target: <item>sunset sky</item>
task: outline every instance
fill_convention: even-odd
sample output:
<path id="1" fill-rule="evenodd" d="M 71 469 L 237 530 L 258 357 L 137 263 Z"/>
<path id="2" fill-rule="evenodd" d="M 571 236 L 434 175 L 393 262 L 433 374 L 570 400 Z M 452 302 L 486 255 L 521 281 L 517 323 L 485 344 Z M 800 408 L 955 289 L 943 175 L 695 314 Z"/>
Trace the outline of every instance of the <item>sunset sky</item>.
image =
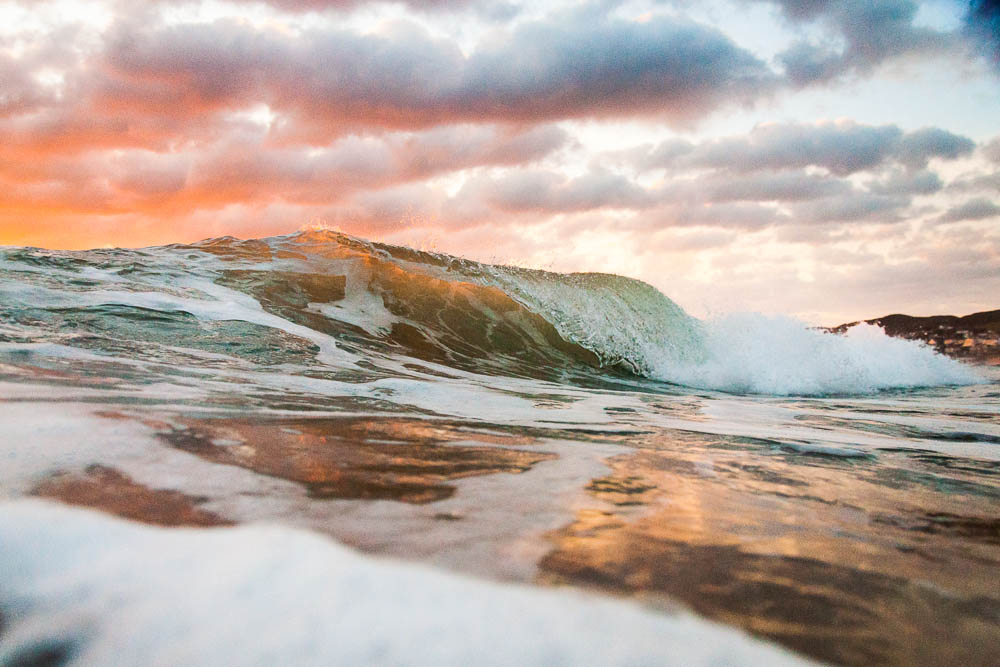
<path id="1" fill-rule="evenodd" d="M 368 3 L 361 0 L 171 1 L 132 2 L 0 2 L 0 244 L 69 248 L 152 245 L 226 235 L 248 238 L 288 233 L 318 223 L 355 235 L 491 261 L 563 271 L 606 271 L 644 279 L 697 316 L 730 311 L 785 312 L 822 325 L 894 312 L 959 314 L 1000 307 L 1000 25 L 994 4 L 938 0 L 715 0 L 555 2 L 445 0 Z"/>

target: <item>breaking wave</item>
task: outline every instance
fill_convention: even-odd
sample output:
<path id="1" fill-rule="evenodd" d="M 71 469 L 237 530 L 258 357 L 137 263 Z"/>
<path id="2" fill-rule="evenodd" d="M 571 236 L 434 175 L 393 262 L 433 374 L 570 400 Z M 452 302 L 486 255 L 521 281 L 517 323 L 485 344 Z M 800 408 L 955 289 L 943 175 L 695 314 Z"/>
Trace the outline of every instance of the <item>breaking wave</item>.
<path id="1" fill-rule="evenodd" d="M 731 392 L 779 395 L 817 395 L 873 393 L 880 390 L 979 383 L 980 378 L 970 367 L 940 354 L 921 342 L 889 337 L 881 328 L 867 324 L 858 325 L 839 335 L 811 328 L 794 319 L 750 313 L 724 316 L 704 323 L 704 357 L 695 363 L 665 355 L 653 368 L 651 376 L 685 385 Z"/>
<path id="2" fill-rule="evenodd" d="M 921 343 L 891 338 L 867 324 L 840 336 L 810 328 L 792 319 L 741 314 L 700 322 L 647 283 L 619 276 L 593 273 L 566 274 L 484 264 L 446 255 L 369 242 L 330 231 L 309 231 L 261 240 L 214 239 L 194 244 L 142 249 L 60 252 L 11 247 L 0 252 L 0 323 L 0 337 L 63 342 L 105 350 L 131 344 L 142 354 L 168 356 L 178 348 L 193 348 L 258 364 L 308 363 L 365 367 L 375 358 L 409 358 L 438 368 L 564 382 L 593 382 L 597 378 L 644 378 L 705 389 L 744 393 L 813 395 L 866 393 L 886 389 L 972 383 L 980 380 L 970 367 L 940 355 Z"/>

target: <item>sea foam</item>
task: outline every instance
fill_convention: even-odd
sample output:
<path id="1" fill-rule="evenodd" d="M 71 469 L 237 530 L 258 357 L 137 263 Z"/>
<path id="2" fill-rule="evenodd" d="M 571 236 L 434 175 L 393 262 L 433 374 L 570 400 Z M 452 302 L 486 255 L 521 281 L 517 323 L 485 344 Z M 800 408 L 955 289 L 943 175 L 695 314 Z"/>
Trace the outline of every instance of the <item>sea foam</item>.
<path id="1" fill-rule="evenodd" d="M 668 351 L 652 362 L 651 377 L 683 385 L 728 392 L 779 395 L 818 395 L 863 394 L 889 389 L 971 384 L 986 381 L 972 367 L 939 354 L 922 342 L 889 337 L 877 325 L 861 324 L 840 335 L 809 327 L 793 318 L 752 314 L 728 315 L 704 321 L 703 357 L 696 360 L 680 359 Z"/>
<path id="2" fill-rule="evenodd" d="M 485 582 L 417 566 L 362 556 L 315 534 L 281 527 L 256 526 L 211 530 L 150 528 L 86 511 L 35 501 L 0 503 L 0 610 L 7 618 L 0 649 L 0 664 L 32 664 L 55 657 L 70 665 L 114 664 L 119 665 L 181 664 L 192 665 L 355 664 L 614 665 L 801 664 L 805 661 L 779 648 L 681 611 L 668 614 L 576 592 L 549 591 Z"/>

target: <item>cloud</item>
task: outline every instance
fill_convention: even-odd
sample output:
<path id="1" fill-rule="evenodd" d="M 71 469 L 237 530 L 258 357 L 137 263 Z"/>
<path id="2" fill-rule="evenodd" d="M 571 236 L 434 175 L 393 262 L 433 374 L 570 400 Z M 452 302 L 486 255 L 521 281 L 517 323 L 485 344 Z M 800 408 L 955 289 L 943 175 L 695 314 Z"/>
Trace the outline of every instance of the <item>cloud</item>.
<path id="1" fill-rule="evenodd" d="M 469 223 L 513 214 L 560 215 L 607 209 L 637 212 L 656 211 L 655 217 L 676 224 L 713 224 L 757 227 L 788 220 L 773 207 L 757 205 L 766 202 L 786 203 L 849 197 L 865 194 L 855 190 L 849 181 L 828 176 L 809 174 L 803 171 L 754 173 L 745 175 L 716 174 L 644 188 L 625 175 L 596 166 L 583 175 L 571 178 L 557 172 L 539 169 L 508 171 L 500 175 L 480 174 L 469 179 L 447 205 L 447 217 Z"/>
<path id="2" fill-rule="evenodd" d="M 704 194 L 706 200 L 713 202 L 738 201 L 796 201 L 817 199 L 850 193 L 853 189 L 852 185 L 847 181 L 840 179 L 808 174 L 800 171 L 785 171 L 777 173 L 769 172 L 751 174 L 740 177 L 726 176 L 702 179 L 697 186 Z"/>
<path id="3" fill-rule="evenodd" d="M 445 216 L 461 226 L 500 218 L 506 215 L 562 215 L 604 209 L 632 212 L 655 225 L 700 225 L 758 229 L 770 225 L 896 223 L 928 211 L 910 209 L 913 195 L 930 195 L 944 189 L 937 172 L 915 168 L 933 157 L 949 159 L 970 153 L 975 145 L 968 139 L 934 128 L 907 133 L 894 126 L 868 126 L 847 122 L 806 125 L 793 124 L 760 126 L 747 135 L 693 143 L 673 138 L 658 146 L 611 152 L 595 162 L 644 169 L 665 161 L 670 165 L 667 176 L 660 184 L 644 184 L 619 172 L 596 166 L 583 175 L 571 179 L 556 170 L 536 169 L 477 175 L 469 179 L 445 207 Z M 861 185 L 845 177 L 867 172 L 871 177 Z M 814 171 L 817 166 L 826 168 L 827 173 Z"/>
<path id="4" fill-rule="evenodd" d="M 696 145 L 689 141 L 677 138 L 672 138 L 662 142 L 652 149 L 641 149 L 619 153 L 619 156 L 627 161 L 632 161 L 641 170 L 646 170 L 674 166 L 682 158 L 695 150 Z"/>
<path id="5" fill-rule="evenodd" d="M 685 123 L 724 104 L 751 102 L 774 89 L 777 80 L 761 61 L 714 29 L 692 23 L 661 18 L 642 23 L 615 20 L 526 24 L 506 39 L 477 51 L 470 59 L 463 95 L 524 120 L 555 115 L 566 118 L 568 109 L 574 109 L 573 115 L 598 117 L 648 113 L 669 121 Z"/>
<path id="6" fill-rule="evenodd" d="M 205 197 L 218 196 L 244 201 L 260 196 L 309 203 L 331 202 L 359 189 L 378 189 L 480 166 L 527 166 L 563 146 L 569 136 L 556 126 L 537 126 L 524 131 L 485 125 L 440 126 L 421 132 L 398 132 L 375 137 L 348 136 L 325 148 L 273 148 L 261 150 L 252 143 L 223 146 L 215 152 L 201 157 L 193 167 L 193 184 Z"/>
<path id="7" fill-rule="evenodd" d="M 853 193 L 846 196 L 830 198 L 798 205 L 794 207 L 791 218 L 797 222 L 810 224 L 823 223 L 868 222 L 893 223 L 902 221 L 901 211 L 909 205 L 910 201 L 907 197 L 885 195 L 870 193 Z"/>
<path id="8" fill-rule="evenodd" d="M 821 167 L 836 175 L 844 176 L 894 162 L 912 169 L 924 168 L 930 158 L 951 159 L 971 153 L 976 145 L 971 140 L 938 128 L 926 128 L 905 134 L 897 125 L 872 126 L 849 121 L 826 121 L 813 124 L 793 123 L 777 123 L 758 125 L 747 135 L 710 140 L 694 145 L 684 145 L 672 139 L 637 160 L 640 167 L 656 165 L 671 168 L 706 167 L 741 172 L 816 167 Z"/>
<path id="9" fill-rule="evenodd" d="M 939 191 L 943 188 L 943 184 L 937 173 L 926 170 L 915 171 L 894 169 L 886 176 L 878 180 L 868 181 L 867 186 L 872 193 L 887 195 L 928 195 Z"/>
<path id="10" fill-rule="evenodd" d="M 984 198 L 974 198 L 960 205 L 951 208 L 938 218 L 936 222 L 943 223 L 980 220 L 1000 216 L 1000 206 L 989 200 Z"/>
<path id="11" fill-rule="evenodd" d="M 194 144 L 209 146 L 243 131 L 246 111 L 263 108 L 273 118 L 267 130 L 270 143 L 326 145 L 334 138 L 354 134 L 427 129 L 444 125 L 499 123 L 523 128 L 569 118 L 653 117 L 678 125 L 695 122 L 718 108 L 750 103 L 774 90 L 778 80 L 766 65 L 715 29 L 679 20 L 659 19 L 645 23 L 579 16 L 526 23 L 496 32 L 467 55 L 450 39 L 437 38 L 413 22 L 396 21 L 364 35 L 326 21 L 297 33 L 234 19 L 203 23 L 162 24 L 152 12 L 136 10 L 137 14 L 121 16 L 100 38 L 66 29 L 65 42 L 58 48 L 41 39 L 15 58 L 10 50 L 0 50 L 0 74 L 5 84 L 0 96 L 1 158 L 13 162 L 44 159 L 52 155 L 107 149 L 143 149 L 166 152 Z M 45 85 L 38 77 L 46 73 L 59 79 L 59 86 Z"/>
<path id="12" fill-rule="evenodd" d="M 995 137 L 981 147 L 982 152 L 985 157 L 993 162 L 1000 164 L 1000 137 Z"/>
<path id="13" fill-rule="evenodd" d="M 474 167 L 529 165 L 568 144 L 567 132 L 551 124 L 523 129 L 489 125 L 441 126 L 421 132 L 391 132 L 376 137 L 350 135 L 323 147 L 270 145 L 262 128 L 243 128 L 214 142 L 173 151 L 138 149 L 102 150 L 51 156 L 44 160 L 0 161 L 0 184 L 6 185 L 5 206 L 39 204 L 50 195 L 49 207 L 93 212 L 122 210 L 174 212 L 201 207 L 215 208 L 232 203 L 264 203 L 278 200 L 303 204 L 330 204 L 360 189 L 380 189 Z M 8 150 L 0 146 L 0 157 Z"/>
<path id="14" fill-rule="evenodd" d="M 31 74 L 31 70 L 25 67 L 23 62 L 6 54 L 0 53 L 0 78 L 3 82 L 3 90 L 0 94 L 0 118 L 9 117 L 28 111 L 53 100 L 54 96 L 50 91 L 47 95 L 45 90 Z"/>
<path id="15" fill-rule="evenodd" d="M 923 128 L 903 135 L 894 151 L 894 156 L 898 162 L 912 169 L 923 169 L 931 158 L 938 158 L 952 160 L 962 156 L 971 154 L 975 147 L 975 143 L 968 138 L 956 135 L 939 128 Z"/>
<path id="16" fill-rule="evenodd" d="M 416 129 L 442 123 L 499 121 L 529 123 L 568 118 L 601 118 L 648 115 L 676 124 L 689 123 L 722 106 L 750 103 L 773 90 L 778 81 L 765 64 L 715 29 L 687 22 L 662 19 L 641 23 L 609 19 L 598 21 L 542 21 L 523 24 L 480 45 L 468 57 L 451 41 L 435 38 L 414 23 L 398 22 L 366 35 L 329 26 L 291 35 L 227 19 L 208 24 L 161 26 L 120 25 L 108 41 L 101 66 L 90 71 L 84 89 L 94 110 L 114 109 L 178 119 L 186 123 L 202 122 L 208 114 L 264 103 L 281 116 L 281 129 L 288 137 L 314 139 L 365 128 Z"/>
<path id="17" fill-rule="evenodd" d="M 802 86 L 817 82 L 830 80 L 842 73 L 846 68 L 842 55 L 831 49 L 825 48 L 803 41 L 798 41 L 779 55 L 778 60 L 784 67 L 786 76 L 793 85 Z"/>
<path id="18" fill-rule="evenodd" d="M 738 238 L 739 232 L 735 230 L 720 228 L 716 226 L 700 227 L 689 227 L 667 228 L 642 240 L 641 247 L 642 252 L 647 253 L 653 252 L 684 253 L 720 248 L 730 245 Z"/>
<path id="19" fill-rule="evenodd" d="M 839 37 L 820 42 L 799 40 L 778 56 L 792 85 L 801 86 L 830 81 L 851 73 L 866 74 L 884 62 L 898 57 L 939 52 L 956 47 L 959 43 L 954 33 L 937 31 L 915 25 L 919 4 L 916 0 L 882 0 L 875 2 L 864 0 L 765 0 L 778 6 L 787 20 L 793 24 L 818 23 L 823 25 L 827 34 Z"/>
<path id="20" fill-rule="evenodd" d="M 985 55 L 995 68 L 1000 69 L 1000 4 L 993 0 L 971 0 L 967 3 L 969 8 L 964 21 L 964 29 L 967 34 L 985 47 Z"/>
<path id="21" fill-rule="evenodd" d="M 572 180 L 553 172 L 534 170 L 518 170 L 497 178 L 482 176 L 470 179 L 456 195 L 453 210 L 481 215 L 486 208 L 496 211 L 511 212 L 562 213 L 577 212 L 605 208 L 642 209 L 654 204 L 654 196 L 622 175 L 604 170 L 591 171 Z"/>
<path id="22" fill-rule="evenodd" d="M 639 224 L 646 229 L 657 229 L 682 226 L 694 226 L 719 227 L 731 229 L 752 230 L 759 229 L 788 221 L 788 216 L 774 207 L 753 203 L 732 202 L 728 203 L 680 205 L 676 206 L 666 206 L 643 217 Z"/>
<path id="23" fill-rule="evenodd" d="M 364 191 L 338 205 L 322 208 L 319 217 L 325 222 L 339 226 L 353 233 L 368 237 L 404 230 L 408 228 L 439 227 L 446 223 L 440 216 L 445 197 L 441 192 L 422 183 L 410 183 L 376 191 Z"/>
<path id="24" fill-rule="evenodd" d="M 408 134 L 394 142 L 396 161 L 400 166 L 401 173 L 413 177 L 483 165 L 503 166 L 526 165 L 545 157 L 569 144 L 571 139 L 566 131 L 555 125 L 537 125 L 523 129 L 484 125 L 459 125 L 438 127 L 424 132 Z"/>
<path id="25" fill-rule="evenodd" d="M 520 7 L 516 4 L 499 0 L 490 1 L 482 0 L 395 0 L 399 4 L 404 5 L 417 12 L 428 13 L 471 11 L 484 18 L 496 20 L 508 20 L 520 13 Z M 225 0 L 226 4 L 235 6 L 248 5 L 268 6 L 279 11 L 291 13 L 318 12 L 346 12 L 372 4 L 371 0 Z M 147 0 L 145 4 L 174 5 L 183 5 L 187 0 Z M 121 1 L 118 3 L 124 7 L 129 3 Z"/>
<path id="26" fill-rule="evenodd" d="M 1000 194 L 1000 171 L 993 171 L 995 172 L 978 174 L 978 173 L 967 174 L 949 183 L 947 187 L 948 191 L 967 192 L 979 192 L 986 191 Z"/>

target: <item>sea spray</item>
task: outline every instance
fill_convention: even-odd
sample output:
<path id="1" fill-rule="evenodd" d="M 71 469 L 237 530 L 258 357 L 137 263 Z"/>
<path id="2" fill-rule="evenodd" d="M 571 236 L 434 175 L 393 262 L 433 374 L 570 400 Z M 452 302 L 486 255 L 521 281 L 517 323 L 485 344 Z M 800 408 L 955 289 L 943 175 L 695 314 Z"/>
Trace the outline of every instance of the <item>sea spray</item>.
<path id="1" fill-rule="evenodd" d="M 888 389 L 970 384 L 983 381 L 973 368 L 939 354 L 922 342 L 889 337 L 878 327 L 866 324 L 858 325 L 839 335 L 810 327 L 794 318 L 747 313 L 726 315 L 705 321 L 703 326 L 705 357 L 693 363 L 666 352 L 654 365 L 651 376 L 666 381 L 694 387 L 730 392 L 778 395 L 813 395 L 864 394 Z"/>

